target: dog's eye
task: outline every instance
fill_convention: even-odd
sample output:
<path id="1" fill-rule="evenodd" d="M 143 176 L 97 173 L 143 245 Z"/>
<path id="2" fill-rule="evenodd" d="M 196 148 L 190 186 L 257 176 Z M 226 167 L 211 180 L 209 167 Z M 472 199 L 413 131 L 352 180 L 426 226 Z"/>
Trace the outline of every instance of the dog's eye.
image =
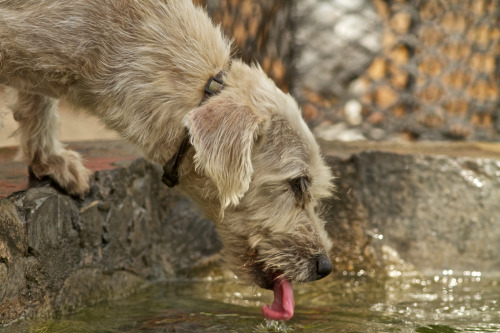
<path id="1" fill-rule="evenodd" d="M 308 177 L 307 176 L 304 176 L 295 178 L 289 180 L 289 184 L 292 191 L 295 197 L 296 201 L 298 205 L 303 206 L 309 201 L 310 197 L 309 193 L 308 192 L 308 188 L 310 181 Z"/>

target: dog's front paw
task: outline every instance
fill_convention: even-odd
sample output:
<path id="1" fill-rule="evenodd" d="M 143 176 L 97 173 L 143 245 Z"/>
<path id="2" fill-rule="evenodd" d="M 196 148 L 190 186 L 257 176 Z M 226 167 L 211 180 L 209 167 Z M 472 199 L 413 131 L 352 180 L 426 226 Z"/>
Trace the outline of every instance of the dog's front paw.
<path id="1" fill-rule="evenodd" d="M 84 194 L 88 192 L 89 188 L 89 179 L 91 172 L 90 170 L 84 167 L 81 157 L 78 153 L 70 150 L 63 149 L 62 151 L 55 155 L 51 155 L 40 159 L 36 162 L 32 162 L 30 167 L 31 171 L 36 178 L 41 179 L 44 177 L 50 177 L 58 186 L 71 195 L 83 198 Z"/>

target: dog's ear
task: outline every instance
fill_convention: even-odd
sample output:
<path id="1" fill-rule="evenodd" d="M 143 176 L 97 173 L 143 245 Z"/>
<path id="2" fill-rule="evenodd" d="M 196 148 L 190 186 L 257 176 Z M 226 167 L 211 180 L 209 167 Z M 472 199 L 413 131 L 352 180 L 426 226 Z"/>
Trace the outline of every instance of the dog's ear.
<path id="1" fill-rule="evenodd" d="M 224 209 L 231 204 L 237 205 L 240 199 L 248 189 L 253 171 L 251 156 L 253 146 L 258 136 L 259 129 L 263 119 L 248 106 L 236 105 L 218 98 L 212 98 L 213 100 L 202 106 L 189 112 L 185 119 L 185 123 L 189 131 L 191 143 L 195 150 L 194 161 L 197 172 L 205 173 L 217 186 L 222 207 Z"/>

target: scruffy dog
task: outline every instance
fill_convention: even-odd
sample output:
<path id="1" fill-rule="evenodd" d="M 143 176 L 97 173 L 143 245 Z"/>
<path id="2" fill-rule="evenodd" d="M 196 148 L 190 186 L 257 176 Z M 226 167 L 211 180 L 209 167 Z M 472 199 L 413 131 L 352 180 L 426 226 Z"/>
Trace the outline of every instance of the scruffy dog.
<path id="1" fill-rule="evenodd" d="M 224 246 L 227 259 L 238 276 L 275 292 L 274 304 L 262 307 L 266 318 L 289 320 L 294 310 L 292 283 L 317 280 L 329 274 L 332 266 L 327 254 L 331 245 L 317 212 L 319 201 L 332 192 L 332 177 L 320 154 L 318 146 L 293 99 L 279 90 L 257 65 L 250 66 L 230 57 L 230 44 L 202 9 L 196 7 L 188 0 L 89 0 L 83 1 L 61 0 L 0 0 L 0 83 L 8 86 L 14 117 L 19 123 L 20 148 L 35 177 L 49 176 L 71 195 L 83 196 L 89 187 L 89 172 L 76 152 L 65 149 L 55 136 L 57 119 L 57 99 L 64 99 L 74 106 L 98 117 L 109 127 L 140 148 L 147 158 L 165 167 L 164 182 L 172 186 L 176 184 L 200 205 L 206 215 L 215 222 Z"/>

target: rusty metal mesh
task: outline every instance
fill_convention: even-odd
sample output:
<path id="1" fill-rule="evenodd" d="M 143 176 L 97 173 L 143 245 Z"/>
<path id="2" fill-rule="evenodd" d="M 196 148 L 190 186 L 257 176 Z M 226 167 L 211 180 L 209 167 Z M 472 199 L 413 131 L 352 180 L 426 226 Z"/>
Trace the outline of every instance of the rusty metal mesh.
<path id="1" fill-rule="evenodd" d="M 235 48 L 234 53 L 248 63 L 259 63 L 269 76 L 285 91 L 290 91 L 293 73 L 292 67 L 294 46 L 293 39 L 293 25 L 291 11 L 291 2 L 287 0 L 197 0 L 195 2 L 205 7 L 216 23 L 221 25 L 226 35 L 233 39 Z"/>
<path id="2" fill-rule="evenodd" d="M 371 123 L 393 131 L 404 132 L 415 138 L 440 139 L 473 139 L 496 140 L 500 129 L 498 84 L 500 43 L 499 2 L 494 0 L 415 0 L 411 1 L 397 0 L 390 1 L 374 0 L 375 8 L 385 23 L 382 41 L 383 51 L 374 60 L 361 79 L 367 90 L 361 98 L 363 104 L 365 119 Z"/>
<path id="3" fill-rule="evenodd" d="M 300 101 L 306 119 L 311 126 L 345 121 L 345 102 L 355 99 L 362 105 L 362 123 L 348 125 L 358 129 L 365 137 L 372 139 L 373 129 L 381 129 L 375 139 L 399 138 L 414 139 L 498 140 L 500 129 L 499 97 L 500 35 L 500 2 L 496 0 L 375 0 L 365 1 L 381 20 L 381 51 L 353 78 L 356 88 L 355 92 L 348 91 L 343 95 L 313 89 L 301 85 L 300 69 L 296 68 L 301 52 L 295 34 L 302 24 L 300 12 L 296 14 L 297 2 L 284 0 L 198 0 L 223 27 L 226 33 L 233 38 L 240 55 L 247 61 L 258 61 L 283 90 L 293 92 Z M 336 4 L 341 0 L 308 0 L 314 10 L 315 2 Z"/>

